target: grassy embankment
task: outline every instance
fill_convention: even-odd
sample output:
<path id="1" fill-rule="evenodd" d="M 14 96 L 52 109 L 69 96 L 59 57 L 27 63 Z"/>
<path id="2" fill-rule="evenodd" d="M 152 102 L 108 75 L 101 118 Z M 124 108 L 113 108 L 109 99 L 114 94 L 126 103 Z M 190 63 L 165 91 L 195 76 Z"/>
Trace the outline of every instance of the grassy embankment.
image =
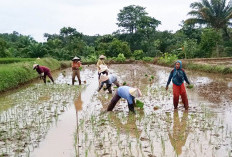
<path id="1" fill-rule="evenodd" d="M 31 58 L 23 59 L 19 59 L 15 58 L 15 61 L 13 58 L 7 59 L 9 58 L 1 58 L 0 61 L 0 92 L 6 91 L 6 90 L 17 87 L 19 85 L 27 82 L 38 77 L 38 76 L 37 72 L 33 70 L 33 64 L 37 63 L 37 64 L 49 67 L 52 70 L 56 70 L 60 68 L 70 67 L 70 62 L 68 61 L 59 61 L 51 58 L 35 59 Z"/>
<path id="2" fill-rule="evenodd" d="M 194 62 L 193 58 L 192 60 L 183 60 L 182 63 L 184 69 L 194 70 L 197 71 L 201 71 L 211 73 L 229 74 L 232 74 L 232 68 L 231 66 L 229 67 L 225 65 L 218 65 L 206 64 L 194 63 Z M 162 65 L 163 66 L 174 67 L 175 62 L 179 59 L 174 55 L 166 55 L 164 56 L 159 58 L 155 58 L 154 60 L 154 64 Z M 205 59 L 207 64 L 207 61 L 210 60 L 210 59 Z"/>

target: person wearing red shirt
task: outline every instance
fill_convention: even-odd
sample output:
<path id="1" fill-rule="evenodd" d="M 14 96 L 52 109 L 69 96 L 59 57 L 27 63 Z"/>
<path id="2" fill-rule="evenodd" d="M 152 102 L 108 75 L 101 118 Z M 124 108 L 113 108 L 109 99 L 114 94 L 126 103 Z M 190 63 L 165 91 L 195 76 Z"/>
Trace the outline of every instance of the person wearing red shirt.
<path id="1" fill-rule="evenodd" d="M 40 76 L 40 79 L 41 77 L 46 85 L 46 77 L 47 75 L 54 84 L 54 82 L 53 78 L 50 72 L 50 69 L 44 66 L 41 66 L 37 64 L 34 64 L 33 66 L 33 70 L 36 70 Z"/>
<path id="2" fill-rule="evenodd" d="M 80 70 L 81 65 L 80 58 L 76 57 L 75 57 L 71 60 L 73 61 L 72 64 L 72 73 L 73 71 L 72 78 L 72 85 L 74 85 L 75 79 L 76 75 L 77 76 L 79 83 L 79 85 L 81 85 Z"/>

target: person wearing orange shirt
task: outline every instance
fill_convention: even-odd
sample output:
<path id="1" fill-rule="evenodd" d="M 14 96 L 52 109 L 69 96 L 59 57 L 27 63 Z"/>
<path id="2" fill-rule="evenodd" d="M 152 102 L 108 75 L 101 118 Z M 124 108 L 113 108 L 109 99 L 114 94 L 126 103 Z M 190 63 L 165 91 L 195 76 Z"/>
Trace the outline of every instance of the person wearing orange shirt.
<path id="1" fill-rule="evenodd" d="M 80 58 L 79 58 L 75 56 L 72 60 L 73 61 L 72 64 L 72 73 L 73 71 L 72 76 L 72 85 L 74 85 L 75 79 L 76 75 L 77 76 L 79 83 L 80 86 L 81 84 L 80 73 L 80 69 L 81 65 Z"/>

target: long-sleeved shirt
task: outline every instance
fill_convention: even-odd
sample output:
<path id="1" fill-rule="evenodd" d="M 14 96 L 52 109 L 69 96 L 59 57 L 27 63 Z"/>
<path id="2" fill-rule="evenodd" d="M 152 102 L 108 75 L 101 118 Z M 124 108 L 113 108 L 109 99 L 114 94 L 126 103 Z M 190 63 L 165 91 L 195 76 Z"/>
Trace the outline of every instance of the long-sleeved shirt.
<path id="1" fill-rule="evenodd" d="M 101 60 L 99 59 L 97 63 L 97 68 L 99 72 L 100 69 L 100 65 L 106 65 L 104 61 L 105 60 Z"/>
<path id="2" fill-rule="evenodd" d="M 172 79 L 172 81 L 175 85 L 180 86 L 185 80 L 189 85 L 190 83 L 187 77 L 185 72 L 182 68 L 182 62 L 180 61 L 177 62 L 180 63 L 180 68 L 178 69 L 174 68 L 171 72 L 169 76 L 168 82 L 167 83 L 167 87 L 170 83 L 171 81 Z"/>
<path id="3" fill-rule="evenodd" d="M 77 62 L 72 62 L 72 70 L 78 70 L 81 65 L 81 62 L 79 61 Z"/>
<path id="4" fill-rule="evenodd" d="M 99 92 L 100 91 L 104 84 L 105 82 L 106 84 L 108 89 L 109 88 L 110 88 L 112 84 L 113 83 L 117 81 L 117 76 L 115 75 L 109 75 L 109 79 L 105 81 L 101 82 L 101 84 L 99 88 Z"/>
<path id="5" fill-rule="evenodd" d="M 39 74 L 44 73 L 44 75 L 48 75 L 50 73 L 50 69 L 44 66 L 38 66 L 38 68 L 36 68 L 36 70 Z"/>
<path id="6" fill-rule="evenodd" d="M 134 102 L 133 103 L 134 97 L 129 93 L 129 89 L 132 87 L 126 86 L 122 86 L 118 88 L 117 92 L 119 96 L 127 100 L 129 104 L 133 104 Z"/>

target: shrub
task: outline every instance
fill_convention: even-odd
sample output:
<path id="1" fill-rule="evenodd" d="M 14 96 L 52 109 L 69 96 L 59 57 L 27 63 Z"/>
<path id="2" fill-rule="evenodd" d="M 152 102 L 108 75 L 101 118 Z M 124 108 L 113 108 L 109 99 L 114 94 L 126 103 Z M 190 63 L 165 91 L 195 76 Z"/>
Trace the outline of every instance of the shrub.
<path id="1" fill-rule="evenodd" d="M 136 60 L 138 60 L 142 59 L 143 55 L 144 55 L 143 50 L 135 50 L 133 54 L 133 56 L 134 56 Z"/>
<path id="2" fill-rule="evenodd" d="M 117 55 L 119 56 L 116 58 L 116 61 L 121 62 L 125 62 L 126 58 L 125 58 L 124 54 L 121 53 Z"/>
<path id="3" fill-rule="evenodd" d="M 98 61 L 98 57 L 95 55 L 91 55 L 87 57 L 82 57 L 81 60 L 83 64 L 94 63 L 96 63 Z"/>
<path id="4" fill-rule="evenodd" d="M 153 62 L 154 60 L 154 58 L 152 57 L 143 57 L 142 60 L 146 62 Z"/>
<path id="5" fill-rule="evenodd" d="M 160 64 L 171 65 L 175 63 L 177 59 L 178 59 L 176 55 L 165 53 L 163 56 L 158 59 L 158 63 Z"/>

